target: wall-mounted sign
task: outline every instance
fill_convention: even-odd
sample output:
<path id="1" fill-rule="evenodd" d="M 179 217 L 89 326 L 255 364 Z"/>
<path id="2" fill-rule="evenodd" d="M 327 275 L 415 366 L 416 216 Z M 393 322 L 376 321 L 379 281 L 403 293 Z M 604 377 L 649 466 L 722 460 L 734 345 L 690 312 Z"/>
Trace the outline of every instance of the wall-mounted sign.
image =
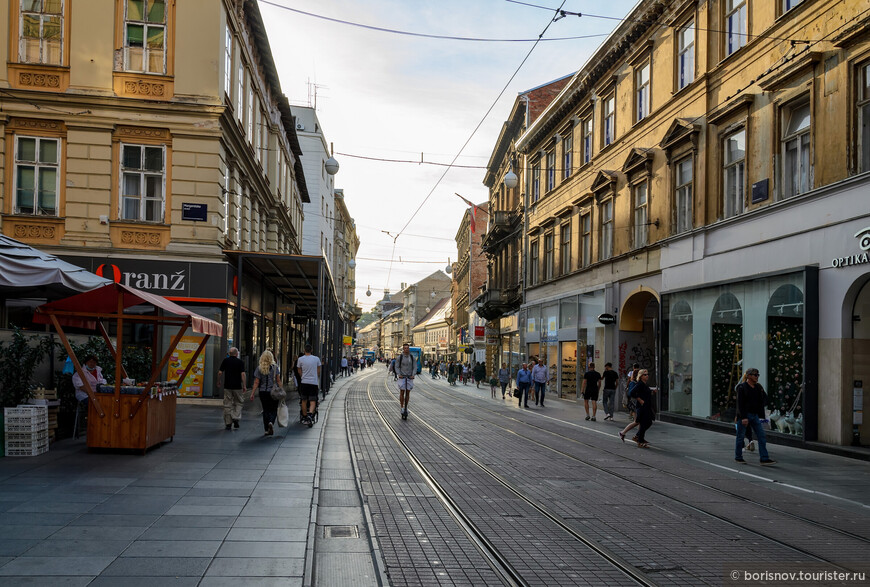
<path id="1" fill-rule="evenodd" d="M 353 341 L 352 336 L 343 336 L 343 344 L 349 346 L 351 345 Z"/>
<path id="2" fill-rule="evenodd" d="M 191 203 L 182 203 L 182 220 L 189 221 L 207 221 L 207 204 Z"/>
<path id="3" fill-rule="evenodd" d="M 751 200 L 753 204 L 768 200 L 769 186 L 769 179 L 763 179 L 751 185 Z"/>
<path id="4" fill-rule="evenodd" d="M 484 337 L 485 335 L 485 326 L 475 326 L 474 329 L 474 336 L 477 337 Z"/>
<path id="5" fill-rule="evenodd" d="M 616 318 L 613 314 L 604 313 L 597 316 L 598 322 L 604 325 L 616 324 Z"/>
<path id="6" fill-rule="evenodd" d="M 863 252 L 833 259 L 832 266 L 836 268 L 841 268 L 870 263 L 870 237 L 870 227 L 866 227 L 855 233 L 854 237 L 859 240 L 858 246 Z"/>

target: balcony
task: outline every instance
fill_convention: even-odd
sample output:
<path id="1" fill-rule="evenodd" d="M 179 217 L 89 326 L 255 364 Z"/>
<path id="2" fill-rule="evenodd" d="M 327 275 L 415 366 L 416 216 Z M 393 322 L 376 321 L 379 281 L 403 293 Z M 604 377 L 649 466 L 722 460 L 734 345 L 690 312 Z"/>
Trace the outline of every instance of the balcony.
<path id="1" fill-rule="evenodd" d="M 477 310 L 478 315 L 487 320 L 495 320 L 511 310 L 505 291 L 498 289 L 487 289 L 476 298 Z"/>
<path id="2" fill-rule="evenodd" d="M 501 249 L 506 243 L 506 237 L 519 225 L 520 215 L 510 211 L 500 210 L 495 210 L 490 218 L 489 229 L 482 241 L 482 246 L 485 252 L 490 253 Z"/>

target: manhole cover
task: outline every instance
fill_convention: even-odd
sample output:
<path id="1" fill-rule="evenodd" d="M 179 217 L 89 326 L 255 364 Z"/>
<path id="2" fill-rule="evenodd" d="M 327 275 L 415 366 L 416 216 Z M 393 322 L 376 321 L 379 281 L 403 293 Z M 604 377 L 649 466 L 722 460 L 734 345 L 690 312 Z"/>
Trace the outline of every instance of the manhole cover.
<path id="1" fill-rule="evenodd" d="M 359 533 L 357 525 L 343 525 L 339 526 L 324 526 L 324 538 L 359 538 Z"/>

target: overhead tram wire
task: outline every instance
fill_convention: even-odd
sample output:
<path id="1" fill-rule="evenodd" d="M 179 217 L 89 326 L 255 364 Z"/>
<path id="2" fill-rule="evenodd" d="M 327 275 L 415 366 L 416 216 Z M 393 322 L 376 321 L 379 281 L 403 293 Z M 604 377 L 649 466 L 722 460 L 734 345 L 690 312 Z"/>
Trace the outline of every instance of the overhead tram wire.
<path id="1" fill-rule="evenodd" d="M 505 84 L 483 116 L 451 161 L 451 165 L 455 164 L 463 152 L 506 91 L 510 84 L 520 71 L 553 23 L 558 19 L 554 16 L 547 24 L 525 56 Z M 407 228 L 446 176 L 451 167 L 446 167 L 444 171 L 438 179 L 435 184 L 394 239 L 394 250 L 397 240 Z M 392 263 L 388 273 L 387 284 L 391 275 Z M 560 10 L 567 0 L 562 0 Z"/>
<path id="2" fill-rule="evenodd" d="M 525 43 L 538 43 L 543 39 L 519 39 L 467 37 L 413 32 L 370 25 L 326 16 L 301 10 L 266 0 L 258 0 L 260 4 L 264 4 L 288 11 L 327 21 L 374 31 L 407 36 L 443 40 L 475 42 L 502 42 Z M 608 36 L 604 33 L 566 37 L 556 37 L 542 40 L 549 42 L 554 41 L 568 41 Z"/>

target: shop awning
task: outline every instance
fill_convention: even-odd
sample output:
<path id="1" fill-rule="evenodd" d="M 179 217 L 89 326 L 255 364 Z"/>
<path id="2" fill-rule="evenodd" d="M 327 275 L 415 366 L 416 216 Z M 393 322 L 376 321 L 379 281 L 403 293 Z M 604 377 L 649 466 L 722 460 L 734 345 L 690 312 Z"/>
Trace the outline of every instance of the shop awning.
<path id="1" fill-rule="evenodd" d="M 24 296 L 53 299 L 91 290 L 111 282 L 79 267 L 6 236 L 0 234 L 0 296 Z"/>
<path id="2" fill-rule="evenodd" d="M 166 312 L 182 317 L 191 317 L 191 329 L 197 333 L 218 336 L 222 336 L 222 325 L 182 307 L 160 296 L 117 283 L 108 282 L 108 285 L 39 306 L 33 318 L 34 322 L 46 324 L 50 323 L 48 312 L 56 313 L 58 321 L 61 325 L 89 329 L 96 329 L 95 316 L 113 316 L 127 308 L 142 304 L 150 304 Z"/>

